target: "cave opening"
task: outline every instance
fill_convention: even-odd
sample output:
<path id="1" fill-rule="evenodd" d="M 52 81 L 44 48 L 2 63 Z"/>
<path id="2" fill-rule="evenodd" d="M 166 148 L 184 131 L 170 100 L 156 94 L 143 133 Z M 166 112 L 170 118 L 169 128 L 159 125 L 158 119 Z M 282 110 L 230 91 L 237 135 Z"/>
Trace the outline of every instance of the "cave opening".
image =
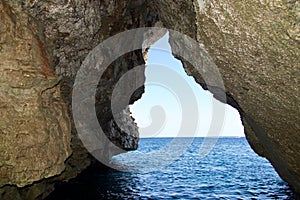
<path id="1" fill-rule="evenodd" d="M 138 189 L 133 190 L 134 194 L 150 197 L 154 194 L 170 198 L 175 197 L 185 199 L 192 196 L 197 198 L 214 197 L 242 197 L 249 198 L 253 196 L 260 198 L 270 198 L 269 194 L 284 194 L 288 197 L 292 195 L 290 188 L 278 175 L 268 160 L 257 155 L 250 147 L 245 137 L 243 128 L 238 111 L 229 105 L 225 105 L 215 99 L 209 91 L 203 90 L 193 77 L 187 75 L 181 62 L 169 52 L 160 51 L 160 47 L 164 45 L 171 50 L 168 40 L 170 35 L 166 34 L 149 48 L 145 74 L 146 78 L 144 95 L 130 107 L 131 114 L 139 128 L 140 136 L 139 146 L 137 150 L 114 156 L 111 161 L 120 167 L 123 175 L 134 174 L 133 179 Z M 211 108 L 214 101 L 225 106 L 225 119 L 221 131 L 212 137 L 208 134 L 212 119 L 213 112 Z M 185 95 L 185 90 L 190 90 L 195 96 L 197 106 L 188 101 L 193 97 Z M 199 126 L 195 129 L 190 129 L 189 119 L 197 118 Z M 184 91 L 182 96 L 177 94 L 178 90 L 174 90 L 174 86 L 179 88 L 183 84 L 189 85 L 180 89 Z M 189 111 L 198 110 L 186 115 L 181 113 L 186 107 Z M 182 106 L 182 101 L 186 101 L 187 107 Z M 261 190 L 267 191 L 262 195 Z M 183 118 L 188 118 L 185 122 Z"/>
<path id="2" fill-rule="evenodd" d="M 145 199 L 155 199 L 159 198 L 174 199 L 201 199 L 210 197 L 214 199 L 225 198 L 244 198 L 249 199 L 253 197 L 263 199 L 291 197 L 293 194 L 288 185 L 281 179 L 268 161 L 254 153 L 244 136 L 239 114 L 234 108 L 226 105 L 225 120 L 217 143 L 207 156 L 201 157 L 201 148 L 198 150 L 205 140 L 212 118 L 212 102 L 216 101 L 210 92 L 204 90 L 195 82 L 194 78 L 187 75 L 180 61 L 174 58 L 171 53 L 159 50 L 159 45 L 165 45 L 170 49 L 168 41 L 168 33 L 149 48 L 145 74 L 146 78 L 145 91 L 140 100 L 136 101 L 130 108 L 132 115 L 140 129 L 141 138 L 137 150 L 113 156 L 110 164 L 119 170 L 94 167 L 81 177 L 89 183 L 85 187 L 76 179 L 79 184 L 73 184 L 69 191 L 64 188 L 57 193 L 72 195 L 75 199 L 79 198 L 78 192 L 92 195 L 92 199 L 124 199 L 128 198 Z M 196 101 L 198 105 L 199 120 L 199 126 L 196 133 L 191 133 L 188 123 L 182 125 L 184 129 L 180 129 L 182 117 L 186 116 L 181 114 L 182 110 L 181 103 L 182 99 L 177 96 L 171 86 L 157 83 L 156 77 L 162 78 L 161 83 L 166 83 L 162 80 L 169 80 L 174 87 L 179 86 L 182 81 L 188 84 L 188 88 L 196 94 Z M 180 78 L 181 82 L 173 77 L 174 73 Z M 186 95 L 188 105 L 190 96 Z M 186 118 L 192 118 L 197 117 L 190 115 Z M 183 152 L 179 151 L 187 145 Z M 51 199 L 57 199 L 54 194 Z M 193 138 L 191 144 L 189 138 Z M 209 137 L 208 142 L 213 141 Z M 74 191 L 74 185 L 78 186 Z M 190 107 L 195 107 L 192 103 Z"/>
<path id="3" fill-rule="evenodd" d="M 176 59 L 171 53 L 171 47 L 169 43 L 169 33 L 167 33 L 152 45 L 148 51 L 145 72 L 146 79 L 145 84 L 145 91 L 141 98 L 132 105 L 130 107 L 132 115 L 139 128 L 140 138 L 167 137 L 206 137 L 212 120 L 212 102 L 223 104 L 215 99 L 209 91 L 205 90 L 195 81 L 193 77 L 187 74 L 180 60 Z M 214 136 L 227 137 L 244 137 L 244 129 L 238 111 L 227 104 L 223 105 L 225 109 L 225 115 L 221 132 Z M 183 100 L 172 88 L 179 87 L 179 82 L 185 82 L 189 88 L 182 88 L 182 90 L 191 89 L 192 95 L 185 91 Z M 191 110 L 197 109 L 197 112 L 192 112 L 187 115 L 182 115 L 182 100 L 190 105 Z M 183 122 L 182 117 L 198 119 L 197 130 L 190 127 L 188 122 Z M 196 101 L 189 100 L 194 97 Z M 180 80 L 174 80 L 177 76 Z M 162 50 L 163 49 L 168 49 L 168 51 Z M 174 78 L 173 74 L 177 75 Z"/>

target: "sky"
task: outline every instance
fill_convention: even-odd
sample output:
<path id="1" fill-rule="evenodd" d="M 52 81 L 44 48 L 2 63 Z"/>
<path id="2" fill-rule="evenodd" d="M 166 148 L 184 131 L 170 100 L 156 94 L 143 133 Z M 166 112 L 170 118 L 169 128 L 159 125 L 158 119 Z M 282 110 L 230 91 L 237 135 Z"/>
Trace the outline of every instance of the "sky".
<path id="1" fill-rule="evenodd" d="M 148 53 L 148 57 L 145 74 L 146 78 L 145 87 L 145 91 L 141 98 L 132 105 L 130 107 L 132 115 L 139 128 L 140 138 L 151 137 L 216 137 L 220 136 L 225 137 L 244 137 L 244 129 L 237 110 L 214 99 L 211 93 L 202 89 L 195 81 L 193 77 L 187 75 L 183 68 L 182 63 L 171 55 L 171 48 L 168 42 L 169 35 L 167 34 L 152 45 Z M 213 120 L 213 116 L 217 115 L 221 115 L 219 111 L 213 112 L 213 106 L 225 110 L 224 118 L 219 116 Z"/>

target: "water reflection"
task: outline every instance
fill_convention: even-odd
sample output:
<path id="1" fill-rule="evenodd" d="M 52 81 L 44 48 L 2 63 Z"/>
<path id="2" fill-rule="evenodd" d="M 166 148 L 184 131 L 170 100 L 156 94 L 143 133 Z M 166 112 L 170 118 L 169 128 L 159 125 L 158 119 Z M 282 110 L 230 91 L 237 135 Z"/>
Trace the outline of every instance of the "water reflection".
<path id="1" fill-rule="evenodd" d="M 67 183 L 59 183 L 55 185 L 55 190 L 52 194 L 45 199 L 50 200 L 80 200 L 87 199 L 91 200 L 95 199 L 125 199 L 129 197 L 139 197 L 137 191 L 135 191 L 137 179 L 138 177 L 132 173 L 126 172 L 122 172 L 111 169 L 98 163 L 97 163 L 84 171 L 74 179 L 73 179 Z"/>

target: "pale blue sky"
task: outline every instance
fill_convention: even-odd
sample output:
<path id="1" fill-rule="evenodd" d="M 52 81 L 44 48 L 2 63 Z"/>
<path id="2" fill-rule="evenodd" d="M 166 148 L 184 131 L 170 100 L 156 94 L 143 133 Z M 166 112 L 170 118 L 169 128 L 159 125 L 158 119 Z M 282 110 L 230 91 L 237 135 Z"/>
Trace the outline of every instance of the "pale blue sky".
<path id="1" fill-rule="evenodd" d="M 210 92 L 204 90 L 195 82 L 193 77 L 188 76 L 184 70 L 180 61 L 174 58 L 170 52 L 158 49 L 161 47 L 170 51 L 170 47 L 168 41 L 168 34 L 152 45 L 148 53 L 148 58 L 145 75 L 146 75 L 145 92 L 140 100 L 134 103 L 130 108 L 133 116 L 140 129 L 140 137 L 175 137 L 179 135 L 188 137 L 190 136 L 203 137 L 207 136 L 208 131 L 211 124 L 213 100 L 222 106 L 223 104 L 215 100 Z M 244 131 L 241 123 L 239 114 L 237 110 L 228 105 L 225 105 L 225 117 L 222 130 L 215 135 L 225 136 L 244 137 Z M 193 120 L 198 122 L 197 129 L 191 124 Z M 183 117 L 188 119 L 183 121 Z M 181 111 L 185 108 L 185 112 Z"/>

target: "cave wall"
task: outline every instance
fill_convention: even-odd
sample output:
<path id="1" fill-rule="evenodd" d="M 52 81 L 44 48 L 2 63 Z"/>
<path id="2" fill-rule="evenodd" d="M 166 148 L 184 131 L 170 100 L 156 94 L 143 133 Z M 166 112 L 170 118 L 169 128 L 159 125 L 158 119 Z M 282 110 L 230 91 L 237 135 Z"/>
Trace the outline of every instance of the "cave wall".
<path id="1" fill-rule="evenodd" d="M 201 11 L 197 12 L 198 33 L 197 38 L 205 47 L 212 57 L 219 68 L 224 80 L 227 94 L 238 103 L 247 138 L 251 146 L 258 154 L 267 158 L 272 164 L 281 177 L 299 192 L 300 188 L 300 137 L 299 133 L 300 111 L 299 97 L 300 65 L 300 45 L 299 2 L 295 1 L 250 1 L 233 3 L 229 1 L 209 1 Z"/>
<path id="2" fill-rule="evenodd" d="M 59 0 L 53 1 L 46 0 L 40 1 L 20 1 L 0 0 L 1 10 L 1 54 L 1 83 L 6 83 L 7 87 L 1 86 L 1 138 L 0 187 L 0 199 L 28 199 L 45 198 L 54 188 L 54 183 L 60 181 L 66 181 L 74 177 L 94 161 L 79 139 L 72 119 L 71 106 L 72 88 L 77 71 L 89 52 L 105 39 L 115 34 L 132 28 L 144 26 L 152 26 L 156 14 L 147 8 L 144 1 L 98 1 L 82 0 L 63 1 Z M 121 57 L 110 66 L 102 76 L 98 86 L 96 98 L 96 108 L 98 119 L 108 137 L 118 146 L 127 150 L 133 150 L 137 148 L 138 142 L 138 134 L 136 125 L 131 118 L 127 109 L 121 110 L 119 115 L 132 132 L 127 134 L 119 128 L 115 126 L 110 107 L 110 99 L 114 85 L 122 75 L 135 66 L 144 64 L 142 49 L 127 54 Z M 131 103 L 140 97 L 143 92 L 143 87 L 132 96 Z M 15 84 L 15 80 L 20 80 L 20 84 L 28 84 L 27 88 L 22 95 L 21 86 Z M 28 100 L 33 101 L 34 105 L 28 105 L 26 114 L 20 104 L 26 104 Z M 12 93 L 12 98 L 7 98 L 6 93 Z M 16 112 L 12 112 L 9 106 L 15 108 Z M 30 76 L 26 79 L 28 70 Z M 143 71 L 140 76 L 144 79 Z M 25 126 L 29 130 L 24 130 Z"/>
<path id="3" fill-rule="evenodd" d="M 11 10 L 7 5 L 0 3 L 1 32 L 0 33 L 1 42 L 0 55 L 0 121 L 1 125 L 0 134 L 0 187 L 7 184 L 15 185 L 22 187 L 39 180 L 43 177 L 47 178 L 60 173 L 65 169 L 64 163 L 71 153 L 69 144 L 71 139 L 69 118 L 66 106 L 60 97 L 59 79 L 55 75 L 53 71 L 50 67 L 47 52 L 44 46 L 44 36 L 42 31 L 36 25 L 34 21 L 25 14 Z"/>
<path id="4" fill-rule="evenodd" d="M 300 128 L 299 124 L 300 120 L 299 88 L 300 74 L 300 14 L 299 9 L 300 5 L 298 1 L 265 1 L 251 0 L 247 1 L 211 0 L 199 5 L 197 1 L 169 1 L 161 0 L 149 4 L 158 11 L 158 15 L 166 27 L 185 33 L 198 41 L 209 54 L 218 67 L 223 79 L 227 96 L 227 102 L 240 111 L 247 139 L 256 153 L 267 158 L 272 164 L 281 177 L 291 185 L 296 191 L 300 193 Z M 194 67 L 183 61 L 187 73 L 195 77 L 196 81 L 207 89 L 207 85 Z M 176 48 L 180 42 L 170 35 L 170 43 L 172 48 Z"/>
<path id="5" fill-rule="evenodd" d="M 0 189 L 0 198 L 4 199 L 11 194 L 16 194 L 15 199 L 43 197 L 52 190 L 54 181 L 67 180 L 75 176 L 93 161 L 78 139 L 72 119 L 71 100 L 72 87 L 76 73 L 87 54 L 103 40 L 119 32 L 137 27 L 154 26 L 158 20 L 167 28 L 179 31 L 197 40 L 206 50 L 217 65 L 223 78 L 229 103 L 238 109 L 242 117 L 247 138 L 252 148 L 260 155 L 269 159 L 281 177 L 289 183 L 296 191 L 300 192 L 300 148 L 299 123 L 300 119 L 299 94 L 300 61 L 299 56 L 299 3 L 295 1 L 270 1 L 249 0 L 240 2 L 209 0 L 199 6 L 198 1 L 176 0 L 157 0 L 153 1 L 137 0 L 126 1 L 94 0 L 43 0 L 39 1 L 31 0 L 1 0 L 0 40 L 1 106 L 0 186 L 8 184 L 22 186 L 34 183 L 29 187 L 19 189 L 12 185 Z M 108 124 L 113 122 L 109 99 L 114 83 L 127 71 L 133 67 L 144 63 L 142 52 L 136 51 L 122 57 L 107 70 L 98 88 L 97 104 L 99 120 L 106 128 L 108 136 L 113 132 Z M 193 67 L 183 61 L 186 71 L 195 78 L 198 83 L 207 88 L 202 78 Z M 119 146 L 124 145 L 124 133 L 116 129 L 111 139 Z M 178 41 L 170 35 L 171 48 L 176 48 Z M 138 137 L 131 141 L 133 150 L 137 147 Z M 35 85 L 25 89 L 20 83 L 30 85 L 32 81 Z M 25 105 L 29 99 L 31 103 L 25 110 L 19 105 Z M 143 90 L 139 90 L 134 99 L 139 98 Z M 27 80 L 27 70 L 34 75 Z M 30 127 L 25 135 L 23 126 Z M 52 137 L 56 139 L 51 142 L 46 142 Z M 33 151 L 27 145 L 37 149 Z M 28 120 L 24 120 L 26 112 Z M 13 118 L 22 114 L 21 118 Z M 19 156 L 20 151 L 25 157 Z M 129 126 L 136 126 L 133 122 Z M 52 176 L 56 177 L 44 179 Z"/>

